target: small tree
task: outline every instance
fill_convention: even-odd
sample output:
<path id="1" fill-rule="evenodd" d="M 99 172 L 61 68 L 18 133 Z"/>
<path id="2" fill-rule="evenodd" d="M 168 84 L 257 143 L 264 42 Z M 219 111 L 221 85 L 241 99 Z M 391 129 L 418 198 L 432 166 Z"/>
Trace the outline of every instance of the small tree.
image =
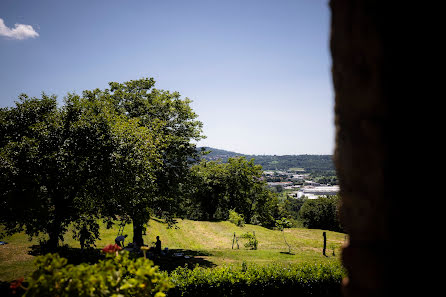
<path id="1" fill-rule="evenodd" d="M 288 248 L 288 253 L 291 254 L 291 247 L 286 240 L 284 230 L 286 228 L 290 228 L 292 227 L 292 223 L 287 220 L 286 218 L 283 218 L 279 220 L 276 220 L 276 228 L 280 230 L 282 233 L 284 241 Z"/>
<path id="2" fill-rule="evenodd" d="M 254 230 L 252 233 L 247 232 L 238 237 L 241 238 L 247 239 L 247 241 L 244 245 L 246 249 L 247 248 L 253 250 L 257 250 L 258 246 L 258 241 L 256 237 Z"/>

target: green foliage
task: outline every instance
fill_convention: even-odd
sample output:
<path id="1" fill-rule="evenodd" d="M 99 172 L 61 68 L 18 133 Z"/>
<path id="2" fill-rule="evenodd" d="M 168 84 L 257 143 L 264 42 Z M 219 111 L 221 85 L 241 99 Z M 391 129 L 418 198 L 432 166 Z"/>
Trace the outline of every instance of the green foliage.
<path id="1" fill-rule="evenodd" d="M 254 164 L 253 160 L 247 161 L 244 157 L 238 158 L 229 158 L 228 163 L 224 163 L 202 160 L 200 164 L 196 165 L 191 168 L 191 174 L 193 178 L 190 196 L 189 213 L 195 213 L 196 219 L 213 220 L 227 220 L 229 212 L 231 209 L 241 215 L 246 223 L 260 224 L 264 226 L 272 226 L 274 220 L 273 216 L 277 211 L 277 197 L 268 190 L 265 183 L 262 179 L 262 170 L 260 166 Z"/>
<path id="2" fill-rule="evenodd" d="M 15 233 L 24 229 L 30 237 L 45 233 L 49 235 L 49 244 L 55 247 L 71 222 L 79 221 L 85 216 L 93 219 L 82 224 L 85 225 L 97 218 L 100 213 L 99 209 L 109 194 L 104 189 L 109 188 L 112 164 L 111 160 L 114 150 L 114 143 L 122 141 L 118 139 L 114 140 L 112 128 L 114 116 L 110 109 L 105 105 L 80 99 L 78 96 L 70 95 L 66 98 L 66 105 L 61 108 L 57 107 L 56 97 L 43 94 L 41 98 L 30 98 L 22 93 L 14 108 L 4 108 L 0 110 L 0 186 L 2 206 L 5 210 L 0 219 L 0 223 L 5 226 L 5 232 L 9 234 Z M 97 234 L 93 232 L 89 232 L 93 237 Z"/>
<path id="3" fill-rule="evenodd" d="M 289 221 L 292 223 L 292 227 L 302 227 L 302 223 L 299 220 L 299 212 L 302 206 L 307 199 L 307 198 L 304 197 L 300 198 L 294 198 L 287 196 L 283 199 L 279 201 L 279 217 L 284 218 L 284 217 Z M 276 226 L 277 228 L 277 223 Z"/>
<path id="4" fill-rule="evenodd" d="M 322 184 L 329 184 L 334 185 L 338 184 L 338 179 L 336 175 L 332 175 L 316 174 L 312 174 L 311 179 L 315 182 Z"/>
<path id="5" fill-rule="evenodd" d="M 227 177 L 227 195 L 228 199 L 226 207 L 233 206 L 238 213 L 242 214 L 246 222 L 251 222 L 255 213 L 259 211 L 265 204 L 269 196 L 268 196 L 265 182 L 261 179 L 263 171 L 261 166 L 254 164 L 254 160 L 247 161 L 245 158 L 229 158 L 227 165 L 226 163 Z"/>
<path id="6" fill-rule="evenodd" d="M 334 195 L 336 196 L 321 197 L 317 199 L 309 199 L 305 201 L 301 208 L 299 213 L 300 219 L 305 227 L 313 229 L 322 229 L 340 232 L 343 232 L 342 228 L 339 221 L 338 209 L 339 205 L 339 195 Z"/>
<path id="7" fill-rule="evenodd" d="M 292 227 L 292 223 L 288 220 L 286 218 L 282 217 L 280 220 L 276 220 L 276 228 L 282 231 L 286 228 L 290 228 Z"/>
<path id="8" fill-rule="evenodd" d="M 235 210 L 231 209 L 230 211 L 229 209 L 229 221 L 233 223 L 234 224 L 239 227 L 243 227 L 245 223 L 243 216 L 237 213 Z"/>
<path id="9" fill-rule="evenodd" d="M 252 233 L 247 232 L 243 234 L 238 237 L 249 240 L 244 244 L 245 248 L 247 248 L 253 250 L 257 250 L 258 246 L 258 241 L 256 237 L 254 232 Z"/>
<path id="10" fill-rule="evenodd" d="M 155 82 L 153 78 L 144 78 L 121 83 L 113 82 L 109 83 L 110 89 L 89 91 L 84 92 L 84 96 L 94 101 L 106 102 L 111 105 L 123 124 L 117 127 L 116 133 L 122 138 L 127 137 L 118 156 L 119 165 L 117 173 L 119 178 L 115 178 L 114 192 L 118 193 L 110 208 L 112 216 L 118 215 L 133 221 L 134 231 L 133 241 L 140 245 L 143 243 L 141 234 L 142 226 L 149 218 L 151 214 L 162 217 L 171 225 L 175 217 L 183 213 L 183 205 L 182 200 L 185 196 L 185 186 L 189 172 L 190 165 L 196 162 L 199 156 L 195 145 L 191 140 L 199 141 L 202 137 L 202 123 L 196 119 L 198 117 L 190 106 L 191 100 L 187 98 L 182 99 L 179 93 L 161 90 L 154 88 Z M 152 137 L 147 137 L 146 131 L 152 131 Z"/>
<path id="11" fill-rule="evenodd" d="M 242 156 L 248 159 L 254 158 L 256 165 L 261 165 L 264 170 L 284 170 L 304 168 L 306 172 L 319 175 L 335 175 L 335 169 L 331 155 L 285 155 L 281 156 L 271 155 L 246 155 L 214 148 L 205 148 L 211 152 L 203 158 L 209 160 L 220 160 L 223 162 L 227 162 L 228 158 L 238 157 Z"/>
<path id="12" fill-rule="evenodd" d="M 105 260 L 98 261 L 99 263 L 91 265 L 87 264 L 71 265 L 67 265 L 67 260 L 58 256 L 57 254 L 49 254 L 37 257 L 35 261 L 37 269 L 32 275 L 26 288 L 24 296 L 91 296 L 153 296 L 162 297 L 173 286 L 165 273 L 159 271 L 157 266 L 153 266 L 153 262 L 144 258 L 139 258 L 135 260 L 129 259 L 127 252 L 121 252 L 118 254 L 108 254 Z"/>
<path id="13" fill-rule="evenodd" d="M 279 265 L 260 266 L 251 264 L 246 264 L 241 267 L 225 266 L 211 269 L 196 267 L 191 270 L 186 267 L 178 268 L 169 275 L 175 287 L 169 291 L 169 297 L 206 296 L 301 296 L 341 296 L 340 285 L 344 272 L 340 264 L 319 264 L 287 265 L 283 266 Z"/>
<path id="14" fill-rule="evenodd" d="M 191 171 L 191 177 L 188 210 L 188 214 L 190 218 L 207 220 L 220 219 L 223 213 L 222 206 L 227 199 L 226 194 L 227 185 L 226 182 L 228 178 L 227 175 L 226 166 L 222 163 L 210 161 L 211 162 L 203 161 L 199 164 L 192 166 Z M 195 216 L 190 216 L 190 215 L 195 212 Z M 227 216 L 227 210 L 223 217 Z"/>
<path id="15" fill-rule="evenodd" d="M 56 97 L 42 94 L 41 98 L 30 98 L 23 93 L 13 108 L 0 108 L 0 195 L 4 212 L 0 219 L 0 223 L 5 226 L 5 233 L 12 234 L 24 230 L 31 238 L 42 233 L 49 235 L 49 246 L 55 248 L 70 224 L 75 223 L 74 238 L 86 237 L 85 244 L 90 247 L 99 237 L 96 220 L 102 217 L 110 222 L 118 216 L 126 220 L 132 220 L 135 227 L 136 242 L 142 244 L 141 232 L 143 223 L 147 221 L 152 213 L 165 217 L 171 223 L 174 216 L 182 211 L 181 200 L 190 166 L 198 157 L 196 146 L 190 140 L 201 140 L 201 125 L 190 106 L 189 98 L 181 99 L 179 93 L 153 89 L 155 82 L 151 77 L 123 83 L 112 82 L 109 89 L 85 91 L 81 95 L 67 94 L 63 106 L 58 107 Z"/>
<path id="16" fill-rule="evenodd" d="M 95 240 L 100 237 L 99 230 L 99 223 L 93 217 L 80 216 L 80 218 L 74 222 L 72 232 L 72 238 L 79 241 L 81 244 L 81 248 L 95 247 Z"/>

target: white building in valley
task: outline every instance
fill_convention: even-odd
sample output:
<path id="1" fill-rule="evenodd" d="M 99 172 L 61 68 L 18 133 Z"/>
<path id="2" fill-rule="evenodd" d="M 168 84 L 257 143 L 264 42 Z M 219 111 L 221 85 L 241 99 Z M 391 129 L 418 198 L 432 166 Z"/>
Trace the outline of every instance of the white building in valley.
<path id="1" fill-rule="evenodd" d="M 300 197 L 304 196 L 310 199 L 316 199 L 321 196 L 336 195 L 339 191 L 339 187 L 340 186 L 337 185 L 333 186 L 306 186 L 297 191 L 297 198 L 302 198 Z"/>

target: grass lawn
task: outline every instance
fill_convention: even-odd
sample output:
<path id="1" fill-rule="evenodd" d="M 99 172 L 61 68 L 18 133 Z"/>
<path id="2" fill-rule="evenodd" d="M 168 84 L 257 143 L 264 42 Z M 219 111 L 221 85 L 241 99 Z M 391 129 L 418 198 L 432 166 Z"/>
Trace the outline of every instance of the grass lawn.
<path id="1" fill-rule="evenodd" d="M 260 264 L 278 263 L 327 262 L 340 261 L 340 248 L 345 240 L 345 234 L 327 231 L 327 257 L 322 255 L 323 239 L 322 234 L 323 230 L 298 228 L 285 229 L 284 233 L 287 241 L 291 247 L 292 254 L 288 254 L 288 248 L 284 241 L 282 232 L 248 224 L 243 227 L 238 227 L 229 222 L 216 222 L 179 220 L 176 228 L 167 229 L 165 224 L 158 220 L 151 220 L 144 238 L 145 243 L 150 245 L 155 241 L 156 235 L 160 236 L 163 249 L 166 247 L 173 252 L 180 252 L 190 258 L 179 257 L 175 258 L 171 257 L 155 260 L 155 264 L 164 265 L 198 265 L 210 267 L 222 265 L 239 264 L 244 261 Z M 0 239 L 9 243 L 0 247 L 0 281 L 9 281 L 16 278 L 29 275 L 34 269 L 33 264 L 33 256 L 29 254 L 32 246 L 38 243 L 38 238 L 30 241 L 25 234 L 22 233 Z M 232 242 L 234 231 L 237 236 L 247 232 L 255 232 L 258 242 L 258 250 L 249 250 L 244 248 L 244 240 L 239 240 L 240 249 L 232 249 Z M 101 225 L 100 233 L 102 238 L 96 243 L 97 247 L 101 248 L 110 243 L 114 243 L 114 239 L 117 235 L 118 227 L 106 230 L 105 225 Z M 73 240 L 69 231 L 65 236 L 64 243 L 75 249 L 80 248 L 79 243 Z M 124 234 L 128 234 L 130 241 L 132 236 L 132 225 L 127 225 L 124 230 Z"/>

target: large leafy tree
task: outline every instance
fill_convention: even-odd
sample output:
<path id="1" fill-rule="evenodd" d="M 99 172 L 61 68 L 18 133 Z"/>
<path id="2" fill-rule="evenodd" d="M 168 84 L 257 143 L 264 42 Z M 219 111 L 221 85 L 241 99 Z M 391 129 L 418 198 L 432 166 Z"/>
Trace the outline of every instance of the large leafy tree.
<path id="1" fill-rule="evenodd" d="M 97 219 L 101 217 L 111 219 L 118 217 L 133 220 L 135 243 L 142 244 L 142 226 L 154 210 L 172 220 L 179 208 L 177 200 L 182 189 L 187 168 L 196 156 L 196 148 L 189 140 L 201 138 L 201 123 L 195 120 L 196 116 L 190 107 L 190 100 L 180 98 L 179 94 L 153 89 L 154 79 L 143 79 L 122 84 L 110 82 L 110 89 L 86 91 L 80 96 L 68 93 L 63 107 L 57 107 L 56 97 L 43 94 L 41 98 L 29 98 L 25 95 L 21 95 L 15 107 L 0 109 L 0 141 L 1 205 L 4 210 L 0 217 L 0 222 L 8 233 L 14 233 L 24 229 L 31 237 L 41 233 L 48 233 L 50 246 L 55 247 L 70 223 L 74 222 L 78 232 L 87 230 L 93 237 L 97 237 Z"/>
<path id="2" fill-rule="evenodd" d="M 111 166 L 109 157 L 113 151 L 113 140 L 109 116 L 104 108 L 68 98 L 65 106 L 58 108 L 55 96 L 48 96 L 43 93 L 42 98 L 30 98 L 22 94 L 14 108 L 5 108 L 0 111 L 0 127 L 1 131 L 0 146 L 0 190 L 2 210 L 0 221 L 5 227 L 6 232 L 13 233 L 24 229 L 30 237 L 44 232 L 49 236 L 48 243 L 50 247 L 55 248 L 70 223 L 81 220 L 82 216 L 92 218 L 98 216 L 101 203 L 97 203 L 105 194 L 104 188 L 108 181 Z M 90 230 L 94 230 L 90 224 L 76 224 Z"/>
<path id="3" fill-rule="evenodd" d="M 182 99 L 178 92 L 165 91 L 154 88 L 155 82 L 151 77 L 122 83 L 113 82 L 109 84 L 111 88 L 102 91 L 89 92 L 89 96 L 98 100 L 112 103 L 117 113 L 133 122 L 139 127 L 152 131 L 156 131 L 155 151 L 160 157 L 154 172 L 154 176 L 156 183 L 149 188 L 143 187 L 124 187 L 128 199 L 116 201 L 121 207 L 121 216 L 127 217 L 133 221 L 134 242 L 139 245 L 143 245 L 142 234 L 143 225 L 152 214 L 165 218 L 170 223 L 174 223 L 174 217 L 182 212 L 182 201 L 185 197 L 185 190 L 191 164 L 195 163 L 200 158 L 193 140 L 197 141 L 202 138 L 202 123 L 197 118 L 190 105 L 191 100 L 187 98 Z M 139 204 L 144 196 L 144 204 Z"/>

